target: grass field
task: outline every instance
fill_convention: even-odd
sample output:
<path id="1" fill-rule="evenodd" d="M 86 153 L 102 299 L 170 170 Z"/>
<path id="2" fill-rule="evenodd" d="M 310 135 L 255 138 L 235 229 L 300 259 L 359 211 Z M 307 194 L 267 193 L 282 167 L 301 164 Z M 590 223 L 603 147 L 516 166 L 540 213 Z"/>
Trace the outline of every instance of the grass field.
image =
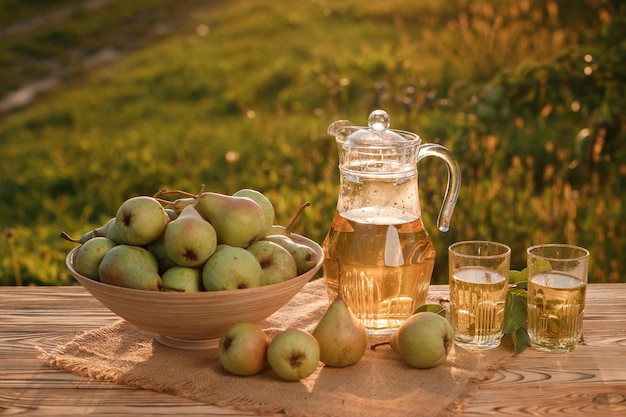
<path id="1" fill-rule="evenodd" d="M 347 1 L 340 2 L 267 0 L 218 2 L 147 0 L 60 1 L 52 10 L 49 2 L 8 0 L 0 6 L 0 92 L 4 97 L 41 79 L 53 80 L 53 88 L 36 97 L 33 103 L 0 113 L 0 232 L 0 285 L 74 285 L 63 263 L 71 244 L 58 237 L 62 230 L 77 236 L 104 223 L 126 198 L 167 188 L 197 192 L 204 183 L 207 190 L 230 193 L 244 187 L 262 190 L 275 203 L 278 222 L 285 223 L 304 200 L 312 203 L 294 229 L 321 243 L 330 225 L 339 185 L 335 142 L 325 131 L 332 121 L 346 118 L 363 125 L 370 111 L 379 106 L 391 113 L 392 127 L 415 131 L 426 141 L 444 144 L 456 155 L 464 173 L 461 193 L 449 233 L 441 233 L 434 227 L 444 191 L 445 169 L 437 160 L 419 163 L 421 209 L 438 253 L 433 282 L 447 283 L 447 246 L 454 241 L 473 239 L 497 240 L 512 246 L 514 269 L 524 268 L 526 247 L 541 242 L 569 242 L 592 250 L 590 282 L 626 282 L 624 203 L 626 192 L 625 47 L 625 10 L 608 1 L 542 1 L 500 2 L 495 0 Z"/>

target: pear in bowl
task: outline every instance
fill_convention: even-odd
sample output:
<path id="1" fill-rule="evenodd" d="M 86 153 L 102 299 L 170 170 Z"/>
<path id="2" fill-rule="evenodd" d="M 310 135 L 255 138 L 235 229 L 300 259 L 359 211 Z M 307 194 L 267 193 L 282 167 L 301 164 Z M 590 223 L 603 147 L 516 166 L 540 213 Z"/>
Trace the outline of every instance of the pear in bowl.
<path id="1" fill-rule="evenodd" d="M 314 276 L 321 267 L 324 257 L 322 249 L 317 243 L 305 237 L 295 234 L 290 234 L 293 240 L 314 250 L 318 256 L 318 262 L 314 267 L 305 273 L 284 281 L 258 287 L 216 291 L 208 291 L 184 293 L 159 291 L 148 291 L 111 285 L 89 278 L 76 271 L 75 264 L 75 256 L 79 247 L 74 248 L 66 257 L 66 266 L 78 282 L 107 308 L 120 317 L 142 329 L 154 333 L 156 338 L 160 343 L 177 348 L 196 349 L 217 348 L 220 339 L 231 326 L 240 322 L 258 323 L 278 310 L 293 298 Z"/>

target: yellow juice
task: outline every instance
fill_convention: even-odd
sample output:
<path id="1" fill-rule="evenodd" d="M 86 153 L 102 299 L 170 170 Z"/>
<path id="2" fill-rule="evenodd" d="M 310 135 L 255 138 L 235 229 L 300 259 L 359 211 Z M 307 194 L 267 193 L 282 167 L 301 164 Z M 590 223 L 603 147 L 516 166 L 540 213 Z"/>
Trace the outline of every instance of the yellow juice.
<path id="1" fill-rule="evenodd" d="M 421 218 L 405 218 L 391 211 L 377 212 L 375 216 L 370 213 L 360 211 L 360 217 L 353 213 L 335 214 L 331 228 L 324 242 L 325 259 L 323 268 L 331 301 L 335 298 L 338 290 L 339 262 L 341 267 L 343 293 L 345 300 L 357 318 L 363 322 L 369 333 L 390 334 L 398 327 L 420 306 L 425 304 L 435 259 L 435 249 L 424 227 Z"/>
<path id="2" fill-rule="evenodd" d="M 529 282 L 528 293 L 528 330 L 531 346 L 542 350 L 554 352 L 569 351 L 574 349 L 582 333 L 583 314 L 585 305 L 586 284 L 572 276 L 563 273 L 549 272 L 533 276 Z"/>
<path id="3" fill-rule="evenodd" d="M 463 347 L 471 349 L 485 349 L 495 347 L 499 345 L 502 334 L 506 296 L 508 280 L 505 276 L 493 270 L 479 267 L 466 267 L 455 271 L 449 281 L 451 306 L 450 311 L 451 322 L 455 330 L 455 342 Z"/>

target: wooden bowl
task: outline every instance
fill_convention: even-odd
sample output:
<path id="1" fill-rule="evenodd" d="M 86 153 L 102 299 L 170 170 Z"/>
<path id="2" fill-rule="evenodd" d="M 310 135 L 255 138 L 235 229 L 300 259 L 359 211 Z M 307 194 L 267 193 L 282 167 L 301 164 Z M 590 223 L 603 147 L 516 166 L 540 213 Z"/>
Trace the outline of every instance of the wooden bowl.
<path id="1" fill-rule="evenodd" d="M 324 257 L 322 249 L 318 244 L 307 238 L 291 234 L 293 239 L 314 249 L 318 256 L 318 263 L 314 268 L 304 274 L 283 282 L 254 288 L 194 293 L 160 292 L 131 289 L 111 285 L 90 279 L 76 272 L 73 265 L 73 260 L 78 247 L 74 248 L 66 257 L 66 265 L 78 282 L 106 307 L 122 318 L 145 330 L 155 333 L 158 341 L 167 346 L 189 349 L 203 349 L 217 347 L 220 338 L 230 326 L 239 322 L 248 322 L 257 323 L 271 315 L 293 298 L 321 267 Z"/>

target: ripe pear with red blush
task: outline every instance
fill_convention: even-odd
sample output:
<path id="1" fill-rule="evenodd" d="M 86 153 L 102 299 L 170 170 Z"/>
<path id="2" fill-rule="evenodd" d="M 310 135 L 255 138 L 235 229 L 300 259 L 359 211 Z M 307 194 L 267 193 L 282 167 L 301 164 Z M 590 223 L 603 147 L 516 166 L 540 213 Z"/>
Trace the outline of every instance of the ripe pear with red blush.
<path id="1" fill-rule="evenodd" d="M 177 264 L 181 266 L 196 267 L 203 265 L 216 250 L 217 242 L 216 232 L 213 226 L 201 216 L 193 205 L 188 205 L 182 211 L 175 220 L 170 221 L 165 229 L 164 236 L 164 245 L 168 255 Z"/>
<path id="2" fill-rule="evenodd" d="M 235 375 L 244 376 L 256 375 L 268 367 L 267 356 L 267 349 L 271 340 L 258 325 L 251 323 L 243 322 L 235 324 L 229 328 L 219 341 L 219 358 L 222 365 L 227 371 Z"/>

